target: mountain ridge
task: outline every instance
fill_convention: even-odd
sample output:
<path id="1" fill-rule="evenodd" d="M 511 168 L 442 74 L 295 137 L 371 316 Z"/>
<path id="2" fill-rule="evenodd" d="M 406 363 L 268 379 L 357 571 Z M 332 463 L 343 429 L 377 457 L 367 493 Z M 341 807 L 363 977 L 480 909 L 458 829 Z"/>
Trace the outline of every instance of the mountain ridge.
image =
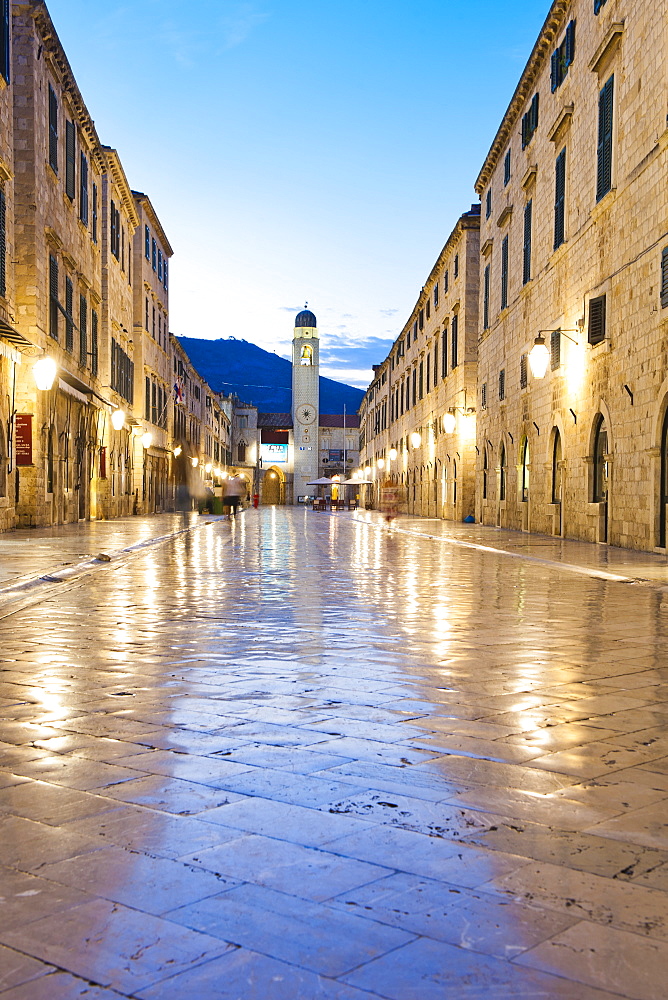
<path id="1" fill-rule="evenodd" d="M 241 401 L 257 406 L 259 411 L 286 413 L 291 411 L 291 395 L 292 365 L 290 361 L 245 340 L 231 337 L 214 340 L 180 336 L 179 340 L 195 368 L 215 392 L 238 396 Z M 320 375 L 320 413 L 325 414 L 342 414 L 344 405 L 348 413 L 356 413 L 365 394 L 362 390 Z"/>

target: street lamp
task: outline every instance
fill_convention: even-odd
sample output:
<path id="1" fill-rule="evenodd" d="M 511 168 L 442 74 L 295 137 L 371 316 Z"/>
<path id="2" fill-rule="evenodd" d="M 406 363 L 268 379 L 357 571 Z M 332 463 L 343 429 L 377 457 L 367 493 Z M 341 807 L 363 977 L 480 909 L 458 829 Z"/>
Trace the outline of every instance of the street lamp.
<path id="1" fill-rule="evenodd" d="M 414 431 L 410 436 L 410 441 L 411 445 L 415 450 L 421 446 L 422 440 L 420 433 Z"/>
<path id="2" fill-rule="evenodd" d="M 456 424 L 456 418 L 454 410 L 449 410 L 444 416 L 443 421 L 444 431 L 449 434 L 455 430 Z"/>
<path id="3" fill-rule="evenodd" d="M 385 465 L 385 461 L 382 457 L 377 460 L 377 465 L 380 470 L 384 469 Z"/>
<path id="4" fill-rule="evenodd" d="M 529 363 L 533 377 L 537 379 L 541 379 L 545 376 L 550 359 L 550 353 L 546 345 L 544 337 L 539 333 L 536 337 L 533 346 L 528 355 Z"/>
<path id="5" fill-rule="evenodd" d="M 33 375 L 38 390 L 43 391 L 47 391 L 52 388 L 57 372 L 57 366 L 55 362 L 52 358 L 47 356 L 37 361 L 33 367 Z"/>
<path id="6" fill-rule="evenodd" d="M 199 460 L 198 457 L 194 456 L 192 457 L 191 458 L 191 464 L 193 468 L 197 468 L 199 464 Z"/>
<path id="7" fill-rule="evenodd" d="M 173 454 L 175 458 L 179 457 L 182 453 L 182 448 L 179 444 L 177 447 L 173 449 Z"/>
<path id="8" fill-rule="evenodd" d="M 209 475 L 212 471 L 212 467 L 213 469 L 212 463 L 207 463 L 205 466 L 205 472 Z"/>
<path id="9" fill-rule="evenodd" d="M 153 439 L 152 433 L 147 431 L 143 434 L 141 439 L 143 448 L 146 450 L 150 449 Z"/>
<path id="10" fill-rule="evenodd" d="M 111 415 L 111 422 L 114 429 L 118 431 L 122 429 L 124 425 L 126 416 L 124 411 L 119 408 L 114 411 Z"/>
<path id="11" fill-rule="evenodd" d="M 389 457 L 390 461 L 392 461 L 396 460 L 397 456 L 397 449 L 395 448 L 391 448 L 389 452 Z"/>

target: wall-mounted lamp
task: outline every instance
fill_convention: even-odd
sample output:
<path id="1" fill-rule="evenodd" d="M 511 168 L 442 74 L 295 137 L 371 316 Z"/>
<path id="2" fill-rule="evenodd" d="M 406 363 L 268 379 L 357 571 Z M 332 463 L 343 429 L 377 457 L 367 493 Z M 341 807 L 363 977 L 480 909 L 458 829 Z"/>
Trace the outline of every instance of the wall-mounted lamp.
<path id="1" fill-rule="evenodd" d="M 537 379 L 541 379 L 545 376 L 550 359 L 550 353 L 546 345 L 544 337 L 539 333 L 536 337 L 533 346 L 528 355 L 528 359 L 533 377 Z"/>
<path id="2" fill-rule="evenodd" d="M 422 440 L 420 433 L 414 431 L 410 436 L 410 441 L 411 445 L 415 450 L 421 446 Z"/>
<path id="3" fill-rule="evenodd" d="M 392 447 L 389 451 L 389 457 L 390 461 L 393 461 L 397 459 L 397 449 Z"/>
<path id="4" fill-rule="evenodd" d="M 377 467 L 382 470 L 385 466 L 385 461 L 382 457 L 377 460 Z"/>
<path id="5" fill-rule="evenodd" d="M 173 453 L 174 457 L 179 457 L 182 453 L 182 448 L 179 444 L 177 447 L 173 449 Z"/>
<path id="6" fill-rule="evenodd" d="M 211 473 L 213 468 L 212 463 L 207 463 L 205 466 L 205 471 L 208 475 L 209 474 Z"/>
<path id="7" fill-rule="evenodd" d="M 52 388 L 57 372 L 57 367 L 56 363 L 52 358 L 47 356 L 37 361 L 33 367 L 33 375 L 38 390 L 43 391 L 47 391 Z"/>
<path id="8" fill-rule="evenodd" d="M 112 412 L 111 417 L 111 422 L 114 429 L 118 431 L 122 429 L 125 423 L 126 415 L 124 411 L 119 408 Z"/>
<path id="9" fill-rule="evenodd" d="M 148 450 L 151 446 L 153 440 L 153 436 L 151 432 L 146 432 L 142 435 L 141 442 L 142 440 L 142 445 L 145 450 Z"/>
<path id="10" fill-rule="evenodd" d="M 190 460 L 193 468 L 197 468 L 199 464 L 199 460 L 198 457 L 193 456 Z"/>
<path id="11" fill-rule="evenodd" d="M 443 425 L 445 433 L 451 433 L 455 430 L 456 424 L 456 418 L 454 409 L 450 409 L 444 416 L 443 421 Z"/>

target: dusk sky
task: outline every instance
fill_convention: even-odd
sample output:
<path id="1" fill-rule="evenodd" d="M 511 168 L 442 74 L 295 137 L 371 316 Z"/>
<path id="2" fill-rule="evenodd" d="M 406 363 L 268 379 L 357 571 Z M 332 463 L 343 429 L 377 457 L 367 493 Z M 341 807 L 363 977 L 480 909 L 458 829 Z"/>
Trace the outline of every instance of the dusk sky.
<path id="1" fill-rule="evenodd" d="M 548 0 L 517 0 L 513 3 L 390 0 L 193 0 L 185 6 L 175 0 L 135 0 L 131 3 L 47 0 L 49 9 L 102 142 L 118 149 L 131 185 L 149 194 L 175 251 L 171 267 L 170 309 L 173 334 L 214 339 L 234 335 L 288 357 L 294 316 L 307 300 L 319 320 L 322 374 L 366 388 L 372 363 L 381 361 L 409 315 L 423 283 L 460 214 L 477 200 L 472 187 L 550 5 Z"/>

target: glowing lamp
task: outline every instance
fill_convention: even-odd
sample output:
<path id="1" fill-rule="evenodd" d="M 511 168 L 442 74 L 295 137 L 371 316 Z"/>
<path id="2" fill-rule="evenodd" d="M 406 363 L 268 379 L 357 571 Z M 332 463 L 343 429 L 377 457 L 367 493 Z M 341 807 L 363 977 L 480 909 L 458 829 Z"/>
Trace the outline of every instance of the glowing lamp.
<path id="1" fill-rule="evenodd" d="M 397 449 L 395 448 L 391 448 L 389 452 L 389 457 L 390 461 L 392 461 L 396 460 L 397 456 Z"/>
<path id="2" fill-rule="evenodd" d="M 199 460 L 198 457 L 191 457 L 191 464 L 193 468 L 197 468 L 199 464 Z"/>
<path id="3" fill-rule="evenodd" d="M 212 467 L 213 469 L 212 463 L 207 463 L 205 466 L 205 472 L 209 475 L 212 471 Z"/>
<path id="4" fill-rule="evenodd" d="M 124 411 L 121 409 L 116 409 L 111 415 L 111 421 L 112 425 L 115 430 L 121 430 L 124 425 L 126 416 Z"/>
<path id="5" fill-rule="evenodd" d="M 372 467 L 368 466 L 366 467 L 365 467 L 364 471 L 367 476 L 371 474 L 371 468 Z"/>
<path id="6" fill-rule="evenodd" d="M 55 361 L 49 357 L 44 357 L 37 361 L 33 367 L 33 375 L 38 390 L 46 391 L 52 388 L 57 372 L 57 367 Z"/>
<path id="7" fill-rule="evenodd" d="M 179 457 L 182 453 L 182 448 L 180 445 L 175 448 L 174 447 L 173 453 L 174 457 Z"/>
<path id="8" fill-rule="evenodd" d="M 412 447 L 416 449 L 420 447 L 422 442 L 421 435 L 417 432 L 413 432 L 410 436 L 410 442 Z"/>
<path id="9" fill-rule="evenodd" d="M 382 470 L 385 466 L 385 461 L 383 458 L 379 458 L 381 459 L 378 459 L 377 464 L 378 468 Z"/>
<path id="10" fill-rule="evenodd" d="M 143 448 L 147 450 L 150 448 L 153 440 L 153 435 L 149 432 L 145 432 L 142 436 L 141 440 Z"/>
<path id="11" fill-rule="evenodd" d="M 451 433 L 455 430 L 456 424 L 456 418 L 454 412 L 450 411 L 444 415 L 443 424 L 445 433 Z"/>
<path id="12" fill-rule="evenodd" d="M 537 379 L 541 379 L 545 376 L 550 358 L 550 353 L 546 345 L 544 337 L 539 334 L 535 339 L 535 342 L 528 355 L 529 363 L 533 377 Z"/>

